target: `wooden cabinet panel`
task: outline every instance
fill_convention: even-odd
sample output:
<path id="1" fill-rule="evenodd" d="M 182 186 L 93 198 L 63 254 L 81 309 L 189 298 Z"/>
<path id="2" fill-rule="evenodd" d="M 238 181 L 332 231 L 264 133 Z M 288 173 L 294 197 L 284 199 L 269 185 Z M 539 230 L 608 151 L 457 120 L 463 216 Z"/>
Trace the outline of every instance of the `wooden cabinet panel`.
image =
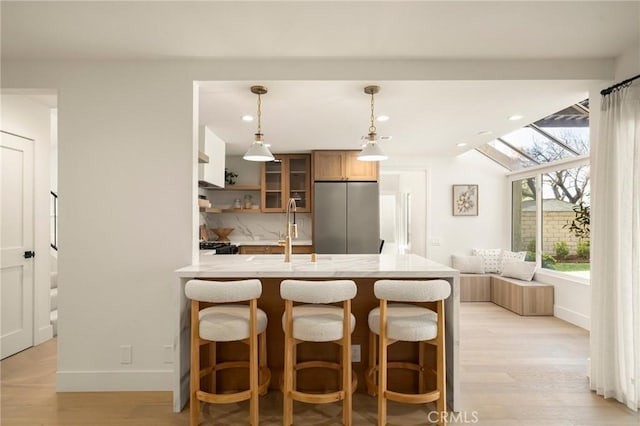
<path id="1" fill-rule="evenodd" d="M 284 247 L 275 245 L 249 245 L 247 246 L 239 246 L 240 254 L 252 254 L 256 255 L 273 254 L 284 254 Z"/>
<path id="2" fill-rule="evenodd" d="M 361 161 L 357 159 L 359 151 L 349 151 L 345 153 L 346 159 L 346 172 L 347 180 L 354 181 L 378 181 L 378 172 L 379 162 L 375 161 Z"/>
<path id="3" fill-rule="evenodd" d="M 491 302 L 491 275 L 476 275 L 460 274 L 460 302 Z"/>
<path id="4" fill-rule="evenodd" d="M 343 151 L 316 151 L 313 153 L 314 165 L 314 180 L 341 181 L 345 179 L 345 171 L 346 167 L 344 163 L 345 159 Z"/>
<path id="5" fill-rule="evenodd" d="M 266 254 L 284 254 L 284 246 L 272 245 L 250 245 L 246 246 L 239 246 L 239 253 L 242 254 L 263 255 Z M 293 245 L 292 250 L 293 254 L 308 254 L 313 253 L 313 246 L 307 245 L 302 246 L 298 245 Z"/>
<path id="6" fill-rule="evenodd" d="M 371 162 L 359 161 L 357 157 L 360 151 L 313 151 L 314 177 L 314 181 L 378 181 L 378 162 Z"/>
<path id="7" fill-rule="evenodd" d="M 293 254 L 310 254 L 314 252 L 313 247 L 314 246 L 308 245 L 293 245 L 292 248 Z"/>

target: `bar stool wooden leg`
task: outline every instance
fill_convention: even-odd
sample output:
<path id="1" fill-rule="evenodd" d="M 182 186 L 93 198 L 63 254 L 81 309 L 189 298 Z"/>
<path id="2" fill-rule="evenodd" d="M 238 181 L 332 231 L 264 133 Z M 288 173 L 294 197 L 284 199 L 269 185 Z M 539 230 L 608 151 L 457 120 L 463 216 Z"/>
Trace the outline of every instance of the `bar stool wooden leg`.
<path id="1" fill-rule="evenodd" d="M 292 333 L 292 301 L 287 300 L 285 303 L 285 349 L 284 376 L 283 403 L 283 426 L 291 426 L 293 422 L 293 401 L 291 397 L 291 393 L 293 386 L 293 352 L 295 349 Z"/>
<path id="2" fill-rule="evenodd" d="M 212 393 L 217 393 L 217 374 L 216 370 L 217 356 L 217 346 L 216 342 L 212 342 L 208 345 L 209 355 L 209 364 L 211 368 L 210 384 L 210 388 Z"/>
<path id="3" fill-rule="evenodd" d="M 258 362 L 258 350 L 257 327 L 257 299 L 250 300 L 250 330 L 249 341 L 250 385 L 250 391 L 251 395 L 250 400 L 250 422 L 252 426 L 258 426 L 259 422 L 259 399 Z"/>
<path id="4" fill-rule="evenodd" d="M 343 329 L 343 341 L 341 353 L 342 387 L 344 393 L 343 408 L 343 424 L 346 426 L 350 426 L 352 423 L 352 379 L 351 356 L 351 317 L 349 313 L 351 312 L 351 299 L 343 302 L 343 311 L 346 318 Z"/>
<path id="5" fill-rule="evenodd" d="M 259 367 L 260 365 L 259 374 L 259 379 L 262 384 L 264 378 L 262 377 L 262 373 L 267 366 L 267 348 L 266 331 L 257 336 L 259 337 L 258 348 L 259 346 Z M 269 389 L 265 389 L 260 395 L 266 395 Z"/>
<path id="6" fill-rule="evenodd" d="M 426 368 L 427 370 L 426 363 L 426 343 L 422 341 L 418 343 L 419 348 L 418 363 L 420 368 L 419 375 L 419 393 L 426 393 Z"/>
<path id="7" fill-rule="evenodd" d="M 387 422 L 387 403 L 386 401 L 387 379 L 387 304 L 386 300 L 380 300 L 379 346 L 378 369 L 378 426 L 384 426 Z"/>
<path id="8" fill-rule="evenodd" d="M 443 413 L 446 413 L 446 377 L 445 358 L 446 354 L 445 343 L 445 328 L 444 305 L 444 301 L 442 300 L 437 302 L 438 327 L 437 346 L 437 387 L 440 391 L 440 396 L 436 403 L 436 407 L 441 421 L 437 424 L 440 426 L 446 426 L 446 419 Z"/>
<path id="9" fill-rule="evenodd" d="M 377 364 L 377 355 L 378 351 L 377 344 L 377 338 L 376 334 L 370 331 L 369 334 L 369 370 L 373 372 L 373 382 L 376 386 L 378 383 L 378 375 L 375 369 Z M 378 393 L 370 390 L 368 385 L 367 387 L 368 393 L 372 396 L 374 396 Z"/>
<path id="10" fill-rule="evenodd" d="M 190 426 L 198 426 L 200 414 L 200 403 L 197 397 L 197 393 L 200 387 L 200 350 L 199 327 L 199 302 L 194 300 L 191 302 L 191 349 L 190 372 Z"/>

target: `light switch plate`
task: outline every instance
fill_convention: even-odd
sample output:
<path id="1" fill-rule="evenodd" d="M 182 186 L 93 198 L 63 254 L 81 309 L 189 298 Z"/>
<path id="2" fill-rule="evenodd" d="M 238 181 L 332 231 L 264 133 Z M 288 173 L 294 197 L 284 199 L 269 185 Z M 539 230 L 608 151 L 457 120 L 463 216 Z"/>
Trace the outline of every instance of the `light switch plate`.
<path id="1" fill-rule="evenodd" d="M 120 348 L 120 363 L 123 364 L 131 364 L 132 362 L 132 346 L 130 345 L 121 345 Z"/>

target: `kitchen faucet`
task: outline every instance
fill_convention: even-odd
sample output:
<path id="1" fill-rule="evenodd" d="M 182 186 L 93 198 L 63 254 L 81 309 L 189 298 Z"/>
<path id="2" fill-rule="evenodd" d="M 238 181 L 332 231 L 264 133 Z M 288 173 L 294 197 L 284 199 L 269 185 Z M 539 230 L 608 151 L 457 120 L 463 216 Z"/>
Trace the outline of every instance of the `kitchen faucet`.
<path id="1" fill-rule="evenodd" d="M 287 205 L 286 212 L 286 227 L 284 245 L 285 252 L 284 255 L 284 263 L 291 263 L 292 241 L 293 238 L 297 238 L 298 235 L 297 230 L 297 226 L 295 217 L 296 207 L 296 203 L 294 198 L 290 198 Z M 291 212 L 293 212 L 293 223 L 291 223 Z"/>

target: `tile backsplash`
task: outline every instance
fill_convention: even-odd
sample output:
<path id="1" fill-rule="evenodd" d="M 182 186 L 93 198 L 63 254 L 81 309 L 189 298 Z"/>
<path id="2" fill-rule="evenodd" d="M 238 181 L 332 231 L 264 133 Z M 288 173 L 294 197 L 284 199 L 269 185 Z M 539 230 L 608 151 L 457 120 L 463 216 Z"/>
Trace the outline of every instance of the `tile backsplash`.
<path id="1" fill-rule="evenodd" d="M 242 241 L 277 240 L 284 237 L 286 218 L 285 213 L 219 213 L 217 214 L 201 214 L 200 223 L 206 223 L 209 228 L 216 228 L 231 227 L 236 229 L 229 235 L 229 239 L 233 241 Z M 303 240 L 311 240 L 312 236 L 312 222 L 310 213 L 296 213 L 296 222 L 298 226 L 298 239 Z M 216 238 L 214 233 L 209 230 L 209 235 L 212 240 Z"/>

